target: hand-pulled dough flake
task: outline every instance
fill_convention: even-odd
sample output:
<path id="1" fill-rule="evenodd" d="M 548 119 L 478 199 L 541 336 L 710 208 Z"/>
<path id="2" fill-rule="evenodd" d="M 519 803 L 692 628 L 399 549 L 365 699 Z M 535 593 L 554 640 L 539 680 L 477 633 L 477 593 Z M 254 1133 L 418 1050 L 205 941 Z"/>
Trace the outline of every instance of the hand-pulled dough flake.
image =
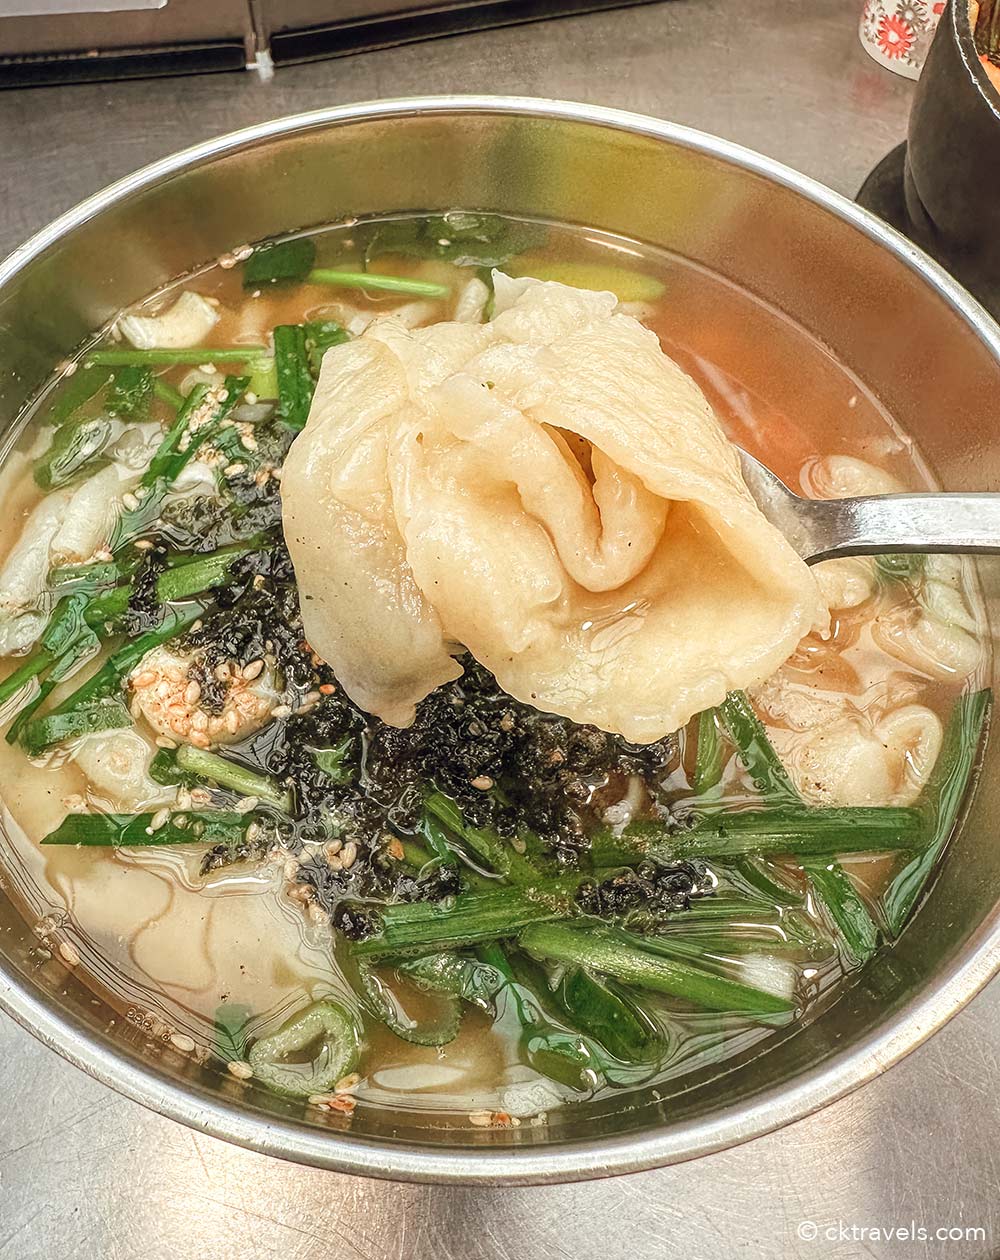
<path id="1" fill-rule="evenodd" d="M 327 352 L 307 426 L 290 450 L 283 476 L 284 527 L 299 582 L 306 636 L 360 706 L 395 725 L 407 725 L 420 698 L 460 672 L 452 654 L 460 643 L 492 671 L 507 692 L 537 707 L 644 742 L 658 739 L 735 688 L 757 684 L 774 672 L 811 628 L 825 626 L 826 610 L 810 571 L 756 508 L 740 477 L 738 458 L 697 385 L 661 350 L 656 335 L 616 309 L 614 295 L 496 274 L 495 319 L 484 325 L 445 323 L 411 331 L 392 319 L 376 321 L 357 339 Z"/>

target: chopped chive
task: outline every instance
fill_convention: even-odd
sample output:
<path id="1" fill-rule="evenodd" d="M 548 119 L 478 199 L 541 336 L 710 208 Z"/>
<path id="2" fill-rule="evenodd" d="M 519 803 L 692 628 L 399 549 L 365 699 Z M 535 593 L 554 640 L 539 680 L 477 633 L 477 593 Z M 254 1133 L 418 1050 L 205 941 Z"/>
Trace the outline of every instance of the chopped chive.
<path id="1" fill-rule="evenodd" d="M 491 829 L 471 827 L 466 822 L 460 810 L 453 800 L 437 790 L 428 794 L 425 803 L 426 809 L 444 825 L 460 837 L 477 856 L 488 863 L 500 875 L 515 885 L 527 885 L 537 883 L 542 877 L 541 872 L 529 859 L 515 850 L 510 842 Z"/>
<path id="2" fill-rule="evenodd" d="M 126 708 L 119 700 L 103 699 L 91 705 L 80 706 L 64 713 L 52 713 L 32 720 L 26 725 L 21 743 L 29 756 L 35 756 L 51 746 L 85 735 L 131 726 L 132 720 Z"/>
<path id="3" fill-rule="evenodd" d="M 350 334 L 338 322 L 326 320 L 309 321 L 304 324 L 306 350 L 308 355 L 310 369 L 314 377 L 318 377 L 325 352 L 330 348 L 350 340 Z"/>
<path id="4" fill-rule="evenodd" d="M 838 930 L 848 951 L 856 963 L 863 963 L 876 952 L 879 941 L 878 929 L 848 874 L 836 859 L 805 861 L 803 866 L 820 903 L 825 908 Z"/>
<path id="5" fill-rule="evenodd" d="M 22 687 L 42 673 L 50 666 L 55 658 L 53 654 L 42 649 L 36 649 L 24 662 L 0 683 L 0 704 L 4 704 L 16 694 Z"/>
<path id="6" fill-rule="evenodd" d="M 768 802 L 777 805 L 787 804 L 802 805 L 801 798 L 744 691 L 736 691 L 727 696 L 720 710 L 754 784 Z M 849 876 L 837 861 L 835 854 L 851 851 L 841 844 L 835 852 L 827 852 L 823 861 L 805 864 L 815 895 L 837 928 L 848 950 L 860 964 L 874 953 L 878 943 L 878 929 Z"/>
<path id="7" fill-rule="evenodd" d="M 277 376 L 279 412 L 285 424 L 293 430 L 300 430 L 305 426 L 312 400 L 314 385 L 306 345 L 305 331 L 301 325 L 280 325 L 274 328 L 274 360 Z"/>
<path id="8" fill-rule="evenodd" d="M 518 941 L 528 953 L 570 966 L 581 966 L 613 977 L 626 984 L 659 992 L 714 1010 L 760 1017 L 786 1014 L 794 1011 L 794 1002 L 763 990 L 719 976 L 688 963 L 648 953 L 641 948 L 642 938 L 631 938 L 625 933 L 606 932 L 588 925 L 582 930 L 564 923 L 536 923 L 521 933 Z"/>
<path id="9" fill-rule="evenodd" d="M 420 902 L 388 905 L 381 912 L 381 931 L 379 935 L 353 945 L 353 953 L 359 958 L 400 955 L 451 949 L 514 935 L 529 924 L 565 915 L 571 906 L 569 887 L 560 887 L 544 893 L 525 893 L 509 887 L 458 894 L 450 903 Z"/>
<path id="10" fill-rule="evenodd" d="M 696 760 L 693 776 L 692 786 L 697 794 L 703 795 L 715 789 L 721 781 L 724 765 L 723 746 L 715 709 L 702 711 L 698 718 Z"/>
<path id="11" fill-rule="evenodd" d="M 126 643 L 108 658 L 93 675 L 51 711 L 48 717 L 66 714 L 77 709 L 89 709 L 99 702 L 115 696 L 121 685 L 123 676 L 134 667 L 146 652 L 181 633 L 202 614 L 202 606 L 197 603 L 177 609 L 171 609 L 160 627 Z M 44 747 L 41 738 L 42 732 L 52 728 L 38 725 L 46 719 L 35 717 L 25 728 L 22 742 L 40 752 Z M 109 594 L 120 600 L 123 596 L 116 591 Z"/>
<path id="12" fill-rule="evenodd" d="M 225 583 L 229 578 L 233 564 L 238 560 L 252 553 L 256 549 L 239 545 L 225 548 L 167 569 L 159 575 L 156 585 L 157 597 L 162 603 L 181 600 Z"/>
<path id="13" fill-rule="evenodd" d="M 309 272 L 307 279 L 309 283 L 351 288 L 383 291 L 430 298 L 447 298 L 452 291 L 447 285 L 375 273 L 325 269 L 316 269 Z"/>
<path id="14" fill-rule="evenodd" d="M 894 936 L 899 934 L 917 903 L 955 826 L 968 789 L 992 702 L 992 691 L 986 689 L 960 696 L 950 715 L 940 753 L 921 799 L 928 821 L 928 843 L 893 879 L 882 897 L 882 907 L 890 933 Z"/>
<path id="15" fill-rule="evenodd" d="M 361 1046 L 361 1030 L 355 1017 L 341 1003 L 325 1000 L 314 1004 L 284 1024 L 276 1033 L 255 1042 L 249 1050 L 248 1058 L 256 1079 L 274 1091 L 301 1099 L 332 1090 L 338 1081 L 353 1070 L 359 1058 Z M 303 1062 L 303 1052 L 308 1052 L 312 1046 L 316 1048 L 311 1059 Z"/>
<path id="16" fill-rule="evenodd" d="M 162 811 L 135 814 L 116 814 L 94 813 L 67 815 L 59 826 L 42 840 L 43 845 L 79 845 L 87 847 L 137 847 L 184 844 L 203 844 L 208 845 L 242 839 L 253 820 L 252 815 L 226 811 Z"/>
<path id="17" fill-rule="evenodd" d="M 124 511 L 119 515 L 110 544 L 113 553 L 148 529 L 158 519 L 167 491 L 204 442 L 215 434 L 222 422 L 238 404 L 246 389 L 249 378 L 227 376 L 222 387 L 214 390 L 203 384 L 195 386 L 184 402 L 142 476 L 137 494 L 140 501 L 137 507 Z"/>
<path id="18" fill-rule="evenodd" d="M 99 365 L 113 367 L 134 366 L 165 366 L 184 365 L 199 366 L 206 363 L 249 363 L 258 358 L 269 354 L 267 347 L 256 345 L 229 347 L 197 347 L 189 349 L 122 349 L 93 351 L 86 356 L 87 365 Z"/>
<path id="19" fill-rule="evenodd" d="M 213 782 L 222 787 L 231 789 L 246 797 L 254 797 L 286 814 L 291 812 L 292 803 L 290 793 L 281 790 L 273 780 L 250 770 L 214 753 L 183 743 L 176 752 L 176 764 L 181 771 Z"/>

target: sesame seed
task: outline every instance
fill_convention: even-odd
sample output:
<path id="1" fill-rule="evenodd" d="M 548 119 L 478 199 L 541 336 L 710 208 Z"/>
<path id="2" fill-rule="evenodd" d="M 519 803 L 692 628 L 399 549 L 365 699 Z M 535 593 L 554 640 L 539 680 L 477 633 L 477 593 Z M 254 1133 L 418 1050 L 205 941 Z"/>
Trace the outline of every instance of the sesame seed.
<path id="1" fill-rule="evenodd" d="M 123 506 L 130 511 L 135 511 L 139 506 L 139 501 L 134 494 L 130 492 L 126 492 L 122 497 Z"/>
<path id="2" fill-rule="evenodd" d="M 237 262 L 235 255 L 228 253 L 220 256 L 217 261 L 218 265 L 221 269 L 229 270 L 235 267 Z"/>
<path id="3" fill-rule="evenodd" d="M 216 680 L 222 682 L 229 681 L 231 677 L 231 666 L 225 662 L 215 667 L 214 676 Z"/>
<path id="4" fill-rule="evenodd" d="M 238 731 L 239 723 L 239 719 L 236 711 L 232 709 L 228 709 L 225 715 L 225 728 L 230 734 L 234 734 Z"/>
<path id="5" fill-rule="evenodd" d="M 226 478 L 231 478 L 239 475 L 245 471 L 246 467 L 245 463 L 238 461 L 234 461 L 226 466 L 223 471 Z"/>
<path id="6" fill-rule="evenodd" d="M 147 687 L 156 681 L 157 676 L 155 671 L 146 669 L 132 677 L 133 686 L 141 688 Z"/>
<path id="7" fill-rule="evenodd" d="M 468 1118 L 471 1125 L 478 1127 L 491 1127 L 493 1123 L 493 1116 L 491 1112 L 485 1111 L 470 1112 Z"/>
<path id="8" fill-rule="evenodd" d="M 275 718 L 285 718 L 291 715 L 291 707 L 287 704 L 279 704 L 271 709 L 271 716 Z"/>
<path id="9" fill-rule="evenodd" d="M 360 1082 L 361 1078 L 357 1071 L 349 1074 L 337 1081 L 334 1087 L 335 1094 L 350 1093 L 357 1087 Z"/>
<path id="10" fill-rule="evenodd" d="M 190 632 L 195 632 L 201 630 L 203 627 L 203 621 L 199 618 L 193 622 L 190 628 Z"/>
<path id="11" fill-rule="evenodd" d="M 260 802 L 259 798 L 255 796 L 249 796 L 239 799 L 235 804 L 234 808 L 237 813 L 242 814 L 251 812 L 259 806 Z"/>
<path id="12" fill-rule="evenodd" d="M 240 443 L 247 451 L 254 451 L 258 449 L 258 444 L 256 439 L 250 434 L 243 434 L 240 439 Z"/>
<path id="13" fill-rule="evenodd" d="M 170 817 L 169 809 L 161 808 L 152 817 L 147 831 L 151 834 L 156 832 L 166 825 Z"/>
<path id="14" fill-rule="evenodd" d="M 190 797 L 193 804 L 199 806 L 204 806 L 210 804 L 212 799 L 211 793 L 208 789 L 202 788 L 193 788 L 190 793 Z"/>
<path id="15" fill-rule="evenodd" d="M 170 1036 L 170 1043 L 178 1050 L 185 1053 L 192 1053 L 195 1049 L 196 1043 L 189 1035 L 181 1033 L 175 1033 Z"/>
<path id="16" fill-rule="evenodd" d="M 339 839 L 332 839 L 325 847 L 325 852 L 328 858 L 332 857 L 338 854 L 343 847 L 343 842 Z"/>
<path id="17" fill-rule="evenodd" d="M 185 689 L 184 696 L 185 703 L 189 705 L 195 705 L 200 698 L 201 694 L 201 688 L 199 683 L 195 680 L 191 680 L 187 685 Z"/>
<path id="18" fill-rule="evenodd" d="M 207 749 L 210 745 L 210 740 L 204 732 L 196 730 L 189 733 L 189 739 L 192 744 L 203 749 Z"/>
<path id="19" fill-rule="evenodd" d="M 253 589 L 258 591 L 263 589 L 265 584 L 265 577 L 261 574 L 254 575 L 252 583 Z"/>
<path id="20" fill-rule="evenodd" d="M 72 967 L 77 966 L 80 962 L 80 956 L 74 945 L 68 941 L 64 941 L 60 943 L 58 951 L 61 958 L 67 965 Z"/>
<path id="21" fill-rule="evenodd" d="M 341 868 L 347 870 L 352 866 L 356 860 L 358 853 L 357 844 L 353 841 L 349 841 L 343 848 L 340 855 Z"/>
<path id="22" fill-rule="evenodd" d="M 254 392 L 249 390 L 246 391 L 244 396 L 247 403 L 253 405 L 258 401 L 258 395 Z"/>
<path id="23" fill-rule="evenodd" d="M 135 542 L 134 545 L 137 550 L 143 551 L 147 551 L 152 549 L 154 545 L 152 541 L 147 539 L 140 539 Z"/>
<path id="24" fill-rule="evenodd" d="M 303 700 L 304 704 L 314 705 L 321 699 L 321 693 L 317 690 L 311 690 L 304 695 Z"/>
<path id="25" fill-rule="evenodd" d="M 470 783 L 473 788 L 482 791 L 489 791 L 494 785 L 494 780 L 489 776 L 483 774 L 471 779 Z"/>
<path id="26" fill-rule="evenodd" d="M 230 1074 L 237 1079 L 242 1080 L 247 1080 L 253 1077 L 253 1070 L 250 1064 L 244 1061 L 232 1061 L 227 1064 L 227 1069 Z"/>
<path id="27" fill-rule="evenodd" d="M 206 363 L 199 365 L 198 370 L 206 374 L 212 374 L 216 371 L 214 363 Z"/>
<path id="28" fill-rule="evenodd" d="M 244 666 L 242 673 L 244 680 L 251 681 L 259 676 L 264 668 L 264 663 L 262 659 L 257 659 Z"/>

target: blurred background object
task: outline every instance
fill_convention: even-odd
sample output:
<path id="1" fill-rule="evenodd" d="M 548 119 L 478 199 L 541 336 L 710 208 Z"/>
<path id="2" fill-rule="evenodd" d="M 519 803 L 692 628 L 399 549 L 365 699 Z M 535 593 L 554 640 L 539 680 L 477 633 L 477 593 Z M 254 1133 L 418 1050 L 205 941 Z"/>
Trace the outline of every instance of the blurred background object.
<path id="1" fill-rule="evenodd" d="M 945 0 L 865 0 L 859 30 L 862 45 L 873 59 L 898 74 L 911 79 L 918 78 L 928 52 L 934 32 L 945 6 Z"/>
<path id="2" fill-rule="evenodd" d="M 914 95 L 906 142 L 892 151 L 872 172 L 857 195 L 860 203 L 880 215 L 943 264 L 996 317 L 1000 317 L 1000 209 L 1000 1 L 991 0 L 970 4 L 965 0 L 952 0 L 945 10 Z"/>
<path id="3" fill-rule="evenodd" d="M 334 5 L 328 0 L 0 0 L 0 86 L 29 86 L 74 81 L 148 77 L 250 68 L 268 79 L 274 65 L 305 62 L 445 35 L 645 2 L 641 0 L 338 0 Z"/>

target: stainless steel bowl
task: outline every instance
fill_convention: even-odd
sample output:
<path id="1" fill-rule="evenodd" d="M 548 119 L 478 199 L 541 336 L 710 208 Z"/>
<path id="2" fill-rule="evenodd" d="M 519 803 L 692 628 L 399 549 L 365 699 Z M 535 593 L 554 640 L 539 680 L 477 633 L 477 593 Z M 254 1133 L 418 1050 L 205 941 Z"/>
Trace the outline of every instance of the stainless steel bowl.
<path id="1" fill-rule="evenodd" d="M 238 132 L 156 163 L 86 202 L 45 229 L 0 266 L 0 425 L 7 427 L 54 364 L 115 311 L 187 269 L 247 240 L 355 214 L 464 207 L 546 216 L 644 239 L 690 257 L 759 294 L 815 334 L 863 379 L 921 445 L 948 488 L 999 489 L 1000 445 L 993 434 L 1000 387 L 1000 330 L 939 268 L 902 238 L 844 198 L 770 160 L 714 138 L 644 117 L 573 104 L 487 97 L 390 101 L 319 111 Z M 601 1176 L 682 1160 L 748 1139 L 813 1111 L 880 1073 L 937 1029 L 991 977 L 1000 963 L 1000 848 L 995 841 L 1000 771 L 991 745 L 975 802 L 932 893 L 897 946 L 874 961 L 834 1008 L 733 1071 L 693 1078 L 676 1098 L 651 1089 L 554 1113 L 547 1126 L 494 1131 L 444 1125 L 440 1116 L 359 1112 L 343 1131 L 305 1119 L 300 1108 L 264 1095 L 146 1040 L 55 962 L 41 965 L 32 957 L 33 937 L 10 900 L 0 897 L 0 1006 L 59 1053 L 113 1088 L 166 1115 L 256 1150 L 342 1171 L 426 1181 L 527 1183 Z"/>

